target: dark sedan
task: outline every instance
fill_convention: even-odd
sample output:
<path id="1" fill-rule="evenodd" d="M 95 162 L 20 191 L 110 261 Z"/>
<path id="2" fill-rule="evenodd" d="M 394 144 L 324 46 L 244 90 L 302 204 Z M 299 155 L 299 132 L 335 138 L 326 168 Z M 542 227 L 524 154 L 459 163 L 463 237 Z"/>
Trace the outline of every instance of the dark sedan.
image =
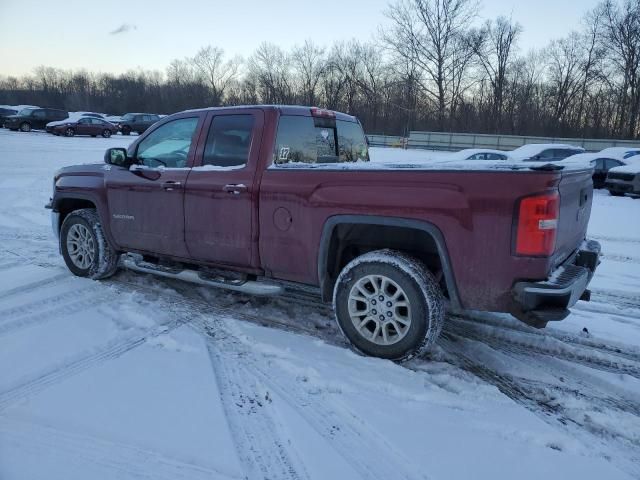
<path id="1" fill-rule="evenodd" d="M 91 117 L 83 117 L 78 119 L 66 122 L 60 125 L 55 126 L 52 131 L 55 135 L 62 135 L 70 137 L 77 135 L 89 135 L 93 137 L 100 135 L 105 138 L 109 138 L 113 134 L 117 133 L 118 129 L 116 126 L 102 119 Z"/>

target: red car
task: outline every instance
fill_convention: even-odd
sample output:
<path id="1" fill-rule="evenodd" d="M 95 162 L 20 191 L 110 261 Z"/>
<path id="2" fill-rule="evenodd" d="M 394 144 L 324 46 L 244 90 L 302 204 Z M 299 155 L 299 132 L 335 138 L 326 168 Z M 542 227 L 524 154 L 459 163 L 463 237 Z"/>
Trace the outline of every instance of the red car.
<path id="1" fill-rule="evenodd" d="M 293 282 L 314 286 L 325 301 L 332 301 L 340 328 L 358 351 L 385 358 L 406 359 L 431 347 L 443 327 L 445 302 L 453 308 L 506 312 L 537 328 L 566 317 L 577 300 L 589 300 L 588 284 L 599 262 L 600 244 L 585 239 L 593 192 L 592 168 L 568 163 L 563 166 L 533 162 L 486 162 L 442 163 L 437 166 L 389 166 L 370 162 L 365 135 L 356 117 L 309 107 L 257 106 L 191 110 L 166 117 L 149 129 L 127 148 L 109 148 L 104 156 L 107 164 L 69 166 L 55 173 L 51 220 L 65 261 L 72 274 L 96 279 L 111 276 L 119 266 L 120 253 L 131 253 L 122 260 L 130 269 L 254 294 L 275 295 Z"/>
<path id="2" fill-rule="evenodd" d="M 105 120 L 93 117 L 84 117 L 66 122 L 53 128 L 52 132 L 56 135 L 62 135 L 70 137 L 77 135 L 89 135 L 93 137 L 100 135 L 105 138 L 109 138 L 113 134 L 117 133 L 118 128 Z"/>

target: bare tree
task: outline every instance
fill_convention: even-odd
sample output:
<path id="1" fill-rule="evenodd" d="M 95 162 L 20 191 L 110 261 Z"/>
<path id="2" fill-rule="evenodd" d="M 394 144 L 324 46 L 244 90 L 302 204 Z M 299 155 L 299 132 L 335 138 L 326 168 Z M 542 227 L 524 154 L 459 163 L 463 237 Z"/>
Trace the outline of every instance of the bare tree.
<path id="1" fill-rule="evenodd" d="M 302 103 L 309 105 L 315 105 L 318 93 L 318 86 L 326 66 L 325 49 L 316 45 L 310 40 L 306 40 L 302 46 L 295 47 L 291 55 L 291 61 L 293 68 L 296 73 L 300 83 L 300 92 L 302 99 Z"/>
<path id="2" fill-rule="evenodd" d="M 205 81 L 210 90 L 213 103 L 217 105 L 222 103 L 226 89 L 237 77 L 241 61 L 239 57 L 229 60 L 225 60 L 224 50 L 218 47 L 208 46 L 200 49 L 192 60 L 198 72 Z"/>
<path id="3" fill-rule="evenodd" d="M 612 0 L 605 0 L 601 6 L 604 21 L 603 44 L 607 49 L 609 57 L 616 68 L 616 74 L 621 78 L 618 86 L 620 94 L 620 110 L 617 129 L 620 134 L 627 134 L 631 139 L 639 135 L 638 126 L 640 110 L 640 0 L 623 0 L 620 5 Z"/>
<path id="4" fill-rule="evenodd" d="M 478 3 L 474 0 L 399 0 L 387 9 L 386 15 L 391 22 L 391 26 L 382 32 L 384 42 L 395 54 L 416 64 L 423 74 L 422 90 L 437 104 L 438 122 L 441 129 L 445 128 L 447 109 L 457 98 L 456 91 L 460 87 L 469 56 L 462 50 L 469 44 L 461 41 L 468 31 L 470 23 L 477 13 Z"/>
<path id="5" fill-rule="evenodd" d="M 475 32 L 472 38 L 471 46 L 476 54 L 480 65 L 491 88 L 491 119 L 495 133 L 502 127 L 502 120 L 505 92 L 509 71 L 513 68 L 514 52 L 518 38 L 522 31 L 522 26 L 505 17 L 499 17 L 493 21 L 487 21 L 482 28 Z"/>

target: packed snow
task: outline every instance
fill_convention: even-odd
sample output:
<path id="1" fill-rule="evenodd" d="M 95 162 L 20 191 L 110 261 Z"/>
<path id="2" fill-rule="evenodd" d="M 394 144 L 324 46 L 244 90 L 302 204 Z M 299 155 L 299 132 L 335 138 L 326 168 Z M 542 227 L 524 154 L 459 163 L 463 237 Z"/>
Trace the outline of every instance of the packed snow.
<path id="1" fill-rule="evenodd" d="M 3 480 L 60 479 L 68 480 L 187 479 L 427 479 L 436 480 L 557 479 L 606 480 L 640 478 L 640 221 L 640 200 L 595 194 L 589 234 L 603 244 L 604 257 L 593 283 L 592 303 L 579 302 L 570 317 L 539 332 L 505 315 L 473 312 L 446 316 L 443 333 L 430 354 L 402 365 L 358 355 L 346 348 L 329 308 L 321 305 L 311 291 L 293 289 L 281 298 L 263 299 L 122 271 L 110 280 L 94 281 L 74 277 L 66 269 L 50 229 L 49 212 L 43 208 L 51 194 L 53 172 L 65 165 L 100 162 L 107 147 L 127 147 L 131 137 L 73 138 L 0 130 L 0 365 L 0 476 Z M 408 164 L 423 152 L 395 150 L 392 154 Z M 387 153 L 372 148 L 372 156 Z"/>

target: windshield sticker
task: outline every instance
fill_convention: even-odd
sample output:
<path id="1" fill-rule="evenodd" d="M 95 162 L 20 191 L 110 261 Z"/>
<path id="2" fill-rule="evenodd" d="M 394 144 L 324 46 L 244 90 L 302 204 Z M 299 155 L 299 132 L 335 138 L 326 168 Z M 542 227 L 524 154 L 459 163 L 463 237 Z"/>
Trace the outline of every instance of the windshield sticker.
<path id="1" fill-rule="evenodd" d="M 285 162 L 288 161 L 290 150 L 290 148 L 288 147 L 282 147 L 280 150 L 278 159 L 280 163 L 281 162 Z"/>

